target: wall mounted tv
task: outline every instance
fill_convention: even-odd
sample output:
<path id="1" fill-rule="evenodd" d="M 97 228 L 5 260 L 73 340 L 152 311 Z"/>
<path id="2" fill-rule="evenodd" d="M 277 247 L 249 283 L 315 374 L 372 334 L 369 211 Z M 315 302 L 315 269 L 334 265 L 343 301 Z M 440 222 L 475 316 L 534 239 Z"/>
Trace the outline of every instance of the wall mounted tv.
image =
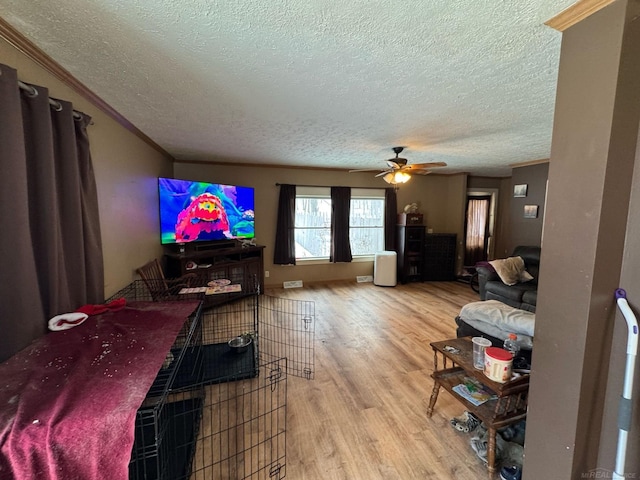
<path id="1" fill-rule="evenodd" d="M 160 212 L 161 244 L 176 244 L 205 241 L 211 241 L 234 239 L 250 239 L 255 237 L 254 210 L 254 189 L 250 187 L 238 186 L 165 178 L 158 178 Z"/>

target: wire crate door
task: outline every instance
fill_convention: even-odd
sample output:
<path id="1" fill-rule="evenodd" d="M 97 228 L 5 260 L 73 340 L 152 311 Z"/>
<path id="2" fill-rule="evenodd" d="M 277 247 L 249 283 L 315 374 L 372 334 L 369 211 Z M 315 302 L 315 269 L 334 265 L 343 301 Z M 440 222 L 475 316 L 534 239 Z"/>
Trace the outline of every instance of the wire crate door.
<path id="1" fill-rule="evenodd" d="M 201 416 L 201 424 L 188 477 L 172 477 L 171 480 L 278 480 L 286 478 L 286 439 L 287 391 L 286 358 L 260 366 L 261 374 L 255 377 L 239 380 L 232 376 L 222 380 L 218 383 L 205 385 L 206 397 Z"/>
<path id="2" fill-rule="evenodd" d="M 261 294 L 258 309 L 259 350 L 260 364 L 268 363 L 281 358 L 287 358 L 287 374 L 313 380 L 315 371 L 314 361 L 315 303 L 311 301 L 304 301 L 285 299 Z"/>

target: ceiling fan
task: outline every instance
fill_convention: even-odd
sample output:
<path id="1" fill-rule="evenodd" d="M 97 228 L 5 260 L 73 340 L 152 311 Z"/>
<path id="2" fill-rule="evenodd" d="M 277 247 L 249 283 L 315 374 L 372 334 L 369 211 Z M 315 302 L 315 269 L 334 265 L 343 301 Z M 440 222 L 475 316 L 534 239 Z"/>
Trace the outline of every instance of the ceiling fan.
<path id="1" fill-rule="evenodd" d="M 407 165 L 407 159 L 398 156 L 405 148 L 400 146 L 392 148 L 396 155 L 395 158 L 387 160 L 387 168 L 381 169 L 365 169 L 349 170 L 350 173 L 356 172 L 375 171 L 380 171 L 375 177 L 382 177 L 387 183 L 392 184 L 405 183 L 410 179 L 412 174 L 426 175 L 430 173 L 432 168 L 448 166 L 443 162 L 436 162 L 415 164 Z"/>

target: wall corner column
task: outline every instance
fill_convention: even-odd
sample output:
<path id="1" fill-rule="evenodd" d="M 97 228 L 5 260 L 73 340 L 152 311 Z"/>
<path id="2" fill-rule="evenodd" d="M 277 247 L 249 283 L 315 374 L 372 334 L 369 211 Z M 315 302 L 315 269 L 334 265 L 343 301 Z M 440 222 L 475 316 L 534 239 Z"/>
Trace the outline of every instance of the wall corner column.
<path id="1" fill-rule="evenodd" d="M 549 182 L 536 316 L 536 326 L 525 450 L 524 479 L 557 478 L 586 478 L 598 469 L 613 470 L 613 458 L 603 458 L 601 441 L 607 401 L 606 391 L 612 375 L 624 375 L 609 370 L 615 309 L 614 290 L 619 286 L 634 165 L 637 151 L 640 116 L 640 19 L 640 2 L 636 0 L 618 0 L 564 31 L 561 51 L 549 175 Z"/>

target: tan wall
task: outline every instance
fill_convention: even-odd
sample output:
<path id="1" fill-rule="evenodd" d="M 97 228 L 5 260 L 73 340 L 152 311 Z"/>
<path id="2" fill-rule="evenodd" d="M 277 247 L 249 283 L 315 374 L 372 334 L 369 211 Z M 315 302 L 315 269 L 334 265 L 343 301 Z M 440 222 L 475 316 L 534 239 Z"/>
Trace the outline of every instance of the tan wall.
<path id="1" fill-rule="evenodd" d="M 354 278 L 359 275 L 373 275 L 373 261 L 355 262 L 347 264 L 320 264 L 288 266 L 273 265 L 273 251 L 279 190 L 275 183 L 287 183 L 300 185 L 341 186 L 376 188 L 384 188 L 388 185 L 369 172 L 351 174 L 343 170 L 317 170 L 313 169 L 215 165 L 196 163 L 175 163 L 173 175 L 177 178 L 249 186 L 256 188 L 256 242 L 265 246 L 265 268 L 270 276 L 265 279 L 266 285 L 281 285 L 283 281 L 298 280 L 309 282 Z M 415 202 L 419 204 L 420 212 L 426 216 L 426 225 L 437 233 L 449 232 L 453 225 L 457 225 L 461 217 L 459 201 L 452 205 L 450 199 L 459 197 L 464 191 L 461 176 L 446 176 L 430 175 L 424 177 L 416 176 L 408 183 L 400 187 L 398 194 L 398 207 L 400 212 L 406 204 Z"/>
<path id="2" fill-rule="evenodd" d="M 462 270 L 464 261 L 464 231 L 466 203 L 467 185 L 467 174 L 461 174 L 447 177 L 448 183 L 448 195 L 446 201 L 446 207 L 447 213 L 445 233 L 455 233 L 457 242 L 456 251 L 456 274 L 460 274 Z"/>
<path id="3" fill-rule="evenodd" d="M 161 254 L 158 231 L 157 176 L 170 175 L 172 170 L 172 159 L 160 153 L 98 109 L 65 84 L 0 38 L 0 62 L 18 70 L 18 79 L 25 82 L 47 87 L 52 97 L 71 101 L 76 109 L 84 112 L 93 118 L 93 124 L 88 129 L 90 144 L 98 191 L 105 271 L 105 295 L 109 296 L 134 279 L 134 269 L 148 260 Z"/>

